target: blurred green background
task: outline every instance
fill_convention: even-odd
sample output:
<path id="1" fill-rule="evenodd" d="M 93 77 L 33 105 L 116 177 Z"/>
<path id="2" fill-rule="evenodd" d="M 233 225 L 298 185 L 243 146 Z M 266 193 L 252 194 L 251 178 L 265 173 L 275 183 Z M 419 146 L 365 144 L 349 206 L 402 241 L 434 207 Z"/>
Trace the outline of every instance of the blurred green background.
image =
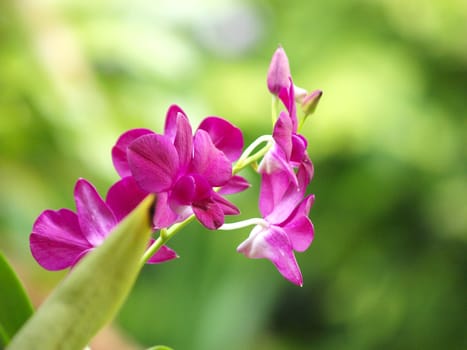
<path id="1" fill-rule="evenodd" d="M 139 349 L 160 343 L 179 349 L 260 349 L 467 349 L 467 183 L 466 179 L 467 101 L 467 2 L 463 0 L 244 1 L 222 0 L 187 1 L 145 0 L 64 1 L 50 0 L 0 1 L 0 246 L 18 269 L 37 304 L 66 274 L 43 271 L 29 255 L 28 236 L 34 219 L 46 208 L 74 207 L 72 192 L 77 177 L 88 178 L 104 194 L 116 177 L 109 151 L 119 135 L 128 128 L 145 127 L 161 131 L 167 107 L 176 102 L 186 111 L 195 126 L 206 115 L 220 115 L 243 128 L 247 142 L 270 131 L 270 98 L 265 84 L 270 57 L 279 43 L 286 49 L 296 84 L 309 90 L 319 88 L 325 92 L 317 111 L 302 130 L 309 140 L 309 152 L 316 168 L 311 190 L 318 198 L 310 214 L 316 229 L 315 240 L 308 252 L 297 255 L 304 277 L 303 289 L 286 282 L 267 260 L 250 260 L 235 252 L 236 246 L 248 236 L 248 229 L 232 232 L 208 232 L 194 222 L 169 244 L 182 256 L 176 262 L 146 267 L 115 323 L 113 331 L 127 343 L 119 348 Z M 234 197 L 244 217 L 257 216 L 257 179 L 249 171 L 245 173 L 255 186 L 246 193 Z M 107 342 L 92 349 L 118 349 Z"/>

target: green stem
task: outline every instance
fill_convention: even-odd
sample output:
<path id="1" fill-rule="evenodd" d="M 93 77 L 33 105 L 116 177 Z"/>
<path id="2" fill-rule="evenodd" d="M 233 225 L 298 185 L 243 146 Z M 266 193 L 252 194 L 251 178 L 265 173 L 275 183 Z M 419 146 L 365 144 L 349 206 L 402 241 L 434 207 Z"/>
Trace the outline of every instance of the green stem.
<path id="1" fill-rule="evenodd" d="M 153 243 L 145 252 L 141 260 L 141 264 L 144 265 L 151 257 L 177 233 L 196 217 L 192 215 L 182 222 L 173 225 L 167 229 L 162 229 L 159 236 Z"/>
<path id="2" fill-rule="evenodd" d="M 235 174 L 250 164 L 258 160 L 267 153 L 267 152 L 272 146 L 273 140 L 271 135 L 265 135 L 258 137 L 255 141 L 250 144 L 241 156 L 233 168 L 233 174 Z M 250 155 L 255 149 L 257 147 L 264 142 L 268 142 L 265 146 L 258 151 L 252 155 Z"/>

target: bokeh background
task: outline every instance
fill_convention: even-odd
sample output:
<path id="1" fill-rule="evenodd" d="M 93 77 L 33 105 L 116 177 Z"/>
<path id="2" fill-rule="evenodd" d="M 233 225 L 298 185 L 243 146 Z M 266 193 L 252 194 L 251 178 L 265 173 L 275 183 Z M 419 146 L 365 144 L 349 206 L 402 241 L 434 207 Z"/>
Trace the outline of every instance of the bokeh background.
<path id="1" fill-rule="evenodd" d="M 179 350 L 244 349 L 272 350 L 281 349 L 467 349 L 467 180 L 466 176 L 467 102 L 467 2 L 463 0 L 399 0 L 259 1 L 210 0 L 198 1 L 138 0 L 67 1 L 49 0 L 1 0 L 0 13 L 0 247 L 14 263 L 37 305 L 66 274 L 43 271 L 29 255 L 28 237 L 33 221 L 44 208 L 74 207 L 72 192 L 77 177 L 88 178 L 103 195 L 117 178 L 111 162 L 110 149 L 121 132 L 133 127 L 147 127 L 161 132 L 166 109 L 175 102 L 185 110 L 195 126 L 206 115 L 220 115 L 243 128 L 247 142 L 270 131 L 270 98 L 265 83 L 270 57 L 279 43 L 287 50 L 296 84 L 308 89 L 323 88 L 324 94 L 317 112 L 301 130 L 309 140 L 309 152 L 316 168 L 310 191 L 318 198 L 310 214 L 316 229 L 315 241 L 307 252 L 298 255 L 305 282 L 303 289 L 287 283 L 267 260 L 250 260 L 235 252 L 236 246 L 249 235 L 248 229 L 232 232 L 208 232 L 194 222 L 170 242 L 182 258 L 166 264 L 145 267 L 130 297 L 112 326 L 97 336 L 92 349 L 140 349 L 162 343 Z M 256 216 L 258 183 L 253 173 L 246 171 L 254 186 L 249 192 L 232 198 L 243 210 L 243 217 Z"/>

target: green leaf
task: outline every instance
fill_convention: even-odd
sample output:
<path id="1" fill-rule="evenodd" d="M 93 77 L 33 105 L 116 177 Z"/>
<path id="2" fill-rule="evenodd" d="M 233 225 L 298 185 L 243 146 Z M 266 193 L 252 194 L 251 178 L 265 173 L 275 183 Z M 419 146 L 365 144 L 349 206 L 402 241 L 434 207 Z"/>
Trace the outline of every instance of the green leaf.
<path id="1" fill-rule="evenodd" d="M 16 335 L 9 346 L 9 350 L 38 349 L 46 350 L 63 348 L 72 349 L 83 349 L 94 335 L 107 323 L 112 320 L 129 293 L 142 266 L 140 259 L 146 248 L 151 234 L 150 221 L 150 208 L 154 200 L 153 196 L 149 196 L 130 214 L 113 231 L 102 245 L 83 259 L 60 284 L 26 324 Z"/>
<path id="2" fill-rule="evenodd" d="M 152 347 L 145 350 L 173 350 L 173 349 L 163 345 L 159 345 Z"/>
<path id="3" fill-rule="evenodd" d="M 6 259 L 2 252 L 0 252 L 0 338 L 0 348 L 8 343 L 11 339 L 33 313 L 33 308 L 28 296 L 25 291 L 18 277 L 13 269 Z"/>

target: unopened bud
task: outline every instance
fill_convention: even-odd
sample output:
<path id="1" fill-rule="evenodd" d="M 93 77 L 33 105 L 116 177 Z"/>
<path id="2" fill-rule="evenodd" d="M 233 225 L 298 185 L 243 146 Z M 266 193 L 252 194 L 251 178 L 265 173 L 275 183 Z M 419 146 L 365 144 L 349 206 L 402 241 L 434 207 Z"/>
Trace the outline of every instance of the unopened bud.
<path id="1" fill-rule="evenodd" d="M 301 102 L 301 106 L 302 110 L 304 113 L 305 117 L 311 114 L 315 111 L 319 101 L 323 93 L 322 90 L 314 90 L 303 98 Z"/>
<path id="2" fill-rule="evenodd" d="M 269 68 L 267 78 L 267 83 L 269 91 L 276 96 L 282 88 L 288 88 L 290 83 L 289 79 L 291 75 L 290 71 L 289 62 L 286 54 L 283 48 L 280 45 L 273 55 Z"/>

